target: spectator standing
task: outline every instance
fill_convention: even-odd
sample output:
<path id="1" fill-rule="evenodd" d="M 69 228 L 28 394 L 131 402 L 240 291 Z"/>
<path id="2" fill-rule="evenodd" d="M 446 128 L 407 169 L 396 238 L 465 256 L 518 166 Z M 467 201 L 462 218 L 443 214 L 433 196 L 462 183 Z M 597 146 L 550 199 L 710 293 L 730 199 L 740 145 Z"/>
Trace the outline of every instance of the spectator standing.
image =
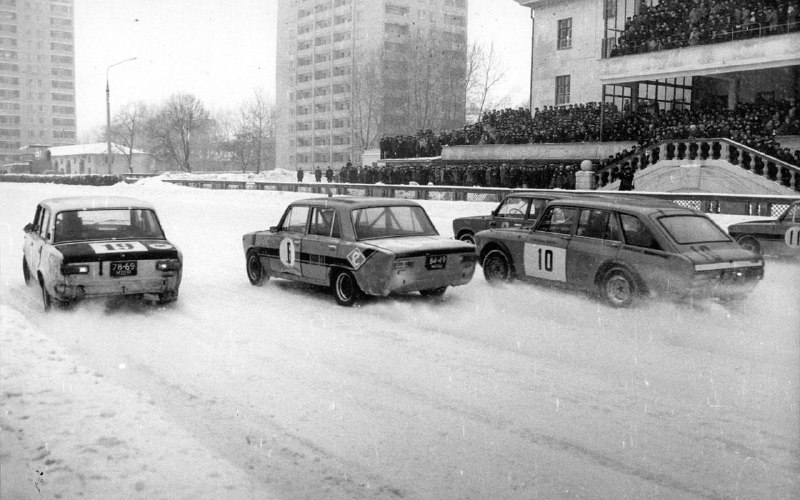
<path id="1" fill-rule="evenodd" d="M 314 172 L 315 180 L 317 183 L 321 182 L 322 174 L 321 170 L 318 166 Z"/>
<path id="2" fill-rule="evenodd" d="M 298 167 L 297 172 L 297 182 L 299 183 L 303 181 L 304 176 L 304 172 L 302 168 L 303 167 Z"/>
<path id="3" fill-rule="evenodd" d="M 331 183 L 333 179 L 333 171 L 331 167 L 329 165 L 325 173 L 325 176 L 328 183 Z"/>

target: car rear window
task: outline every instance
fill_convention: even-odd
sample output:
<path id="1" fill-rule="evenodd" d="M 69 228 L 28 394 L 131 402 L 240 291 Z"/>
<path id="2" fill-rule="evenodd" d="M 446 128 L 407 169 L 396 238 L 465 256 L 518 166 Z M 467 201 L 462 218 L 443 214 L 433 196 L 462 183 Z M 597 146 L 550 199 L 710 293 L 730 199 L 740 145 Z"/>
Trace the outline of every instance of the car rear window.
<path id="1" fill-rule="evenodd" d="M 55 222 L 55 243 L 74 241 L 105 239 L 125 239 L 148 238 L 163 239 L 164 235 L 156 216 L 151 210 L 139 209 L 100 209 L 98 210 L 87 210 L 65 211 L 58 213 Z"/>
<path id="2" fill-rule="evenodd" d="M 424 210 L 420 207 L 410 206 L 381 206 L 353 210 L 351 215 L 356 234 L 358 240 L 404 236 L 437 235 L 437 232 Z"/>
<path id="3" fill-rule="evenodd" d="M 684 216 L 667 216 L 659 218 L 659 222 L 678 244 L 693 244 L 731 241 L 729 237 L 725 234 L 723 230 L 707 217 L 692 215 Z"/>

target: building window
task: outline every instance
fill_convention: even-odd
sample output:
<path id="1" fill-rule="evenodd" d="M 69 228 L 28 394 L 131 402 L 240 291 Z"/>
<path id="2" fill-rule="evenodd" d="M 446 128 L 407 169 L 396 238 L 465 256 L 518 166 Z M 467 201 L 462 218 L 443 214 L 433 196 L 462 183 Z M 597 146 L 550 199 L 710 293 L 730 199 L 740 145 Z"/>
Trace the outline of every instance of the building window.
<path id="1" fill-rule="evenodd" d="M 558 105 L 568 104 L 570 101 L 570 75 L 565 75 L 561 76 L 556 76 L 556 95 L 555 104 Z"/>
<path id="2" fill-rule="evenodd" d="M 567 49 L 571 48 L 572 44 L 572 18 L 566 18 L 558 21 L 558 34 L 557 49 Z"/>

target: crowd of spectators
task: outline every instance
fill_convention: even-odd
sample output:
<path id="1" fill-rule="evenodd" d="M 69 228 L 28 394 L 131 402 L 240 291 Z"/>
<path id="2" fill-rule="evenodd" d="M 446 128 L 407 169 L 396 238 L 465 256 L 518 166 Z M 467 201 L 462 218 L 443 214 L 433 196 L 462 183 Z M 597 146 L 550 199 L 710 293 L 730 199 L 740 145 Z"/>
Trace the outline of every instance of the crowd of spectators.
<path id="1" fill-rule="evenodd" d="M 779 34 L 800 30 L 800 0 L 661 0 L 652 6 L 642 0 L 638 13 L 626 20 L 624 29 L 610 53 L 610 57 L 639 53 L 650 52 L 759 36 Z"/>
<path id="2" fill-rule="evenodd" d="M 520 188 L 541 189 L 575 189 L 575 172 L 581 168 L 576 163 L 537 163 L 529 162 L 525 164 L 509 163 L 488 163 L 448 165 L 439 163 L 374 166 L 346 166 L 339 172 L 338 181 L 346 183 L 373 184 L 377 183 L 401 185 L 429 185 L 495 187 L 516 189 Z"/>
<path id="3" fill-rule="evenodd" d="M 441 155 L 442 145 L 553 143 L 595 141 L 600 139 L 600 120 L 604 120 L 603 141 L 633 141 L 645 146 L 667 139 L 711 138 L 726 137 L 793 164 L 800 165 L 798 153 L 782 147 L 775 141 L 774 136 L 800 134 L 800 126 L 795 99 L 781 100 L 766 100 L 756 103 L 740 103 L 733 111 L 725 107 L 695 106 L 691 109 L 660 110 L 652 103 L 641 103 L 636 111 L 622 113 L 615 105 L 606 104 L 604 110 L 596 103 L 537 109 L 532 114 L 525 108 L 496 110 L 485 113 L 481 121 L 458 130 L 441 132 L 437 136 L 428 130 L 417 136 L 401 136 L 383 139 L 382 158 L 409 158 L 419 156 L 411 152 L 423 151 L 426 157 Z"/>

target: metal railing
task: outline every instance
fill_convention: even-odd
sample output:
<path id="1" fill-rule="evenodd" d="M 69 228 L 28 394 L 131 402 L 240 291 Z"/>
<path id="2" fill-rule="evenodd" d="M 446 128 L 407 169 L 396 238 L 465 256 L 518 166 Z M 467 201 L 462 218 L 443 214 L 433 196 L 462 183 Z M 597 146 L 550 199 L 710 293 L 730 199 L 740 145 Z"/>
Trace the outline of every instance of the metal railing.
<path id="1" fill-rule="evenodd" d="M 703 40 L 699 39 L 693 44 L 688 36 L 682 37 L 676 34 L 668 36 L 670 40 L 650 49 L 649 43 L 629 44 L 619 47 L 617 43 L 619 36 L 614 37 L 614 46 L 608 49 L 608 58 L 670 50 L 701 45 L 708 45 L 790 33 L 800 31 L 800 22 L 796 22 L 771 26 L 767 24 L 754 23 L 738 29 L 731 27 L 715 34 L 709 39 Z"/>
<path id="2" fill-rule="evenodd" d="M 661 161 L 683 161 L 700 164 L 708 160 L 723 160 L 790 189 L 800 192 L 800 167 L 757 150 L 753 148 L 727 138 L 695 138 L 693 139 L 676 139 L 664 140 L 636 151 L 610 164 L 595 172 L 595 186 L 602 187 L 616 180 L 622 167 L 629 164 L 635 173 Z"/>
<path id="3" fill-rule="evenodd" d="M 510 192 L 537 192 L 552 193 L 560 190 L 489 188 L 446 186 L 393 185 L 375 184 L 324 183 L 299 183 L 256 181 L 186 179 L 164 180 L 164 182 L 195 188 L 282 191 L 324 195 L 342 195 L 429 200 L 458 201 L 499 202 Z M 606 193 L 618 200 L 626 196 L 651 197 L 671 201 L 679 205 L 714 214 L 728 214 L 762 216 L 775 216 L 782 212 L 791 202 L 800 198 L 800 196 L 748 195 L 737 195 L 702 193 L 665 193 L 636 191 Z M 596 196 L 601 193 L 593 190 L 569 192 Z"/>

